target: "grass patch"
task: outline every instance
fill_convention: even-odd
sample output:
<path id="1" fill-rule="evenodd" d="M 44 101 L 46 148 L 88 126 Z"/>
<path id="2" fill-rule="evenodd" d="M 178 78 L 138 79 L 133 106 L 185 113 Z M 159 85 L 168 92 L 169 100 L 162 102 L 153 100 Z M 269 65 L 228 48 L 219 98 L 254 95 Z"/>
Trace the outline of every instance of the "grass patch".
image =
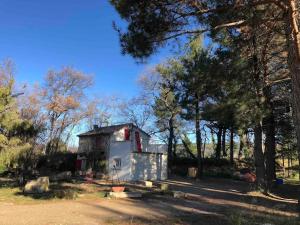
<path id="1" fill-rule="evenodd" d="M 287 178 L 284 179 L 284 182 L 288 184 L 295 185 L 299 185 L 300 183 L 299 179 L 299 175 L 298 173 L 294 173 L 291 177 Z"/>
<path id="2" fill-rule="evenodd" d="M 19 188 L 16 182 L 11 179 L 7 178 L 0 178 L 0 202 L 10 203 L 17 204 L 37 203 L 52 200 L 74 200 L 78 198 L 85 199 L 85 198 L 89 199 L 93 199 L 104 198 L 106 195 L 106 191 L 104 191 L 92 184 L 87 184 L 80 182 L 75 181 L 75 182 L 52 183 L 49 188 L 50 189 L 48 192 L 42 193 L 28 194 L 23 192 L 22 188 Z"/>

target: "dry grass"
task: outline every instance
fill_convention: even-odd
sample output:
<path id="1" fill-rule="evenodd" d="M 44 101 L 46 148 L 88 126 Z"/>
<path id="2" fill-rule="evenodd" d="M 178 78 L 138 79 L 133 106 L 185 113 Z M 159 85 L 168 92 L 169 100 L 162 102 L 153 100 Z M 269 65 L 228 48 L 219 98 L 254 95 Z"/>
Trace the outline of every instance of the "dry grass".
<path id="1" fill-rule="evenodd" d="M 50 191 L 45 193 L 39 194 L 27 194 L 23 193 L 22 189 L 18 187 L 16 183 L 12 179 L 4 178 L 0 178 L 0 202 L 4 203 L 13 204 L 24 204 L 41 203 L 47 201 L 67 200 L 82 199 L 89 199 L 102 198 L 105 196 L 105 192 L 107 188 L 102 187 L 92 184 L 73 182 L 52 183 L 50 186 Z"/>
<path id="2" fill-rule="evenodd" d="M 240 212 L 232 212 L 229 217 L 229 224 L 232 225 L 282 225 L 300 225 L 300 223 L 299 219 L 294 217 L 292 218 L 286 217 L 282 217 L 258 214 L 246 212 L 238 211 Z"/>

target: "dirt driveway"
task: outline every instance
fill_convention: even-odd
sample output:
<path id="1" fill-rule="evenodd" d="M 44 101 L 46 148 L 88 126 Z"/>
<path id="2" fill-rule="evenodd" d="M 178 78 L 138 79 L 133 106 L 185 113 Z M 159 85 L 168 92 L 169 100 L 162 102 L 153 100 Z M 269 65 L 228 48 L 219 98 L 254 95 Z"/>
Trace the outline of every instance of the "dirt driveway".
<path id="1" fill-rule="evenodd" d="M 170 185 L 173 190 L 179 190 L 189 194 L 185 199 L 177 199 L 167 195 L 162 195 L 150 196 L 137 200 L 113 200 L 105 199 L 83 200 L 64 200 L 39 204 L 16 205 L 9 203 L 0 203 L 0 225 L 72 225 L 79 224 L 83 225 L 116 224 L 123 224 L 125 220 L 127 224 L 142 224 L 135 221 L 144 220 L 148 221 L 151 220 L 161 222 L 155 224 L 201 224 L 206 225 L 211 224 L 216 225 L 220 224 L 224 225 L 229 224 L 228 219 L 228 213 L 236 210 L 289 217 L 295 216 L 296 202 L 294 199 L 285 199 L 278 196 L 266 198 L 259 195 L 251 196 L 251 188 L 246 183 L 228 180 L 214 179 L 208 179 L 200 182 L 196 182 L 189 180 L 176 178 L 165 182 Z"/>

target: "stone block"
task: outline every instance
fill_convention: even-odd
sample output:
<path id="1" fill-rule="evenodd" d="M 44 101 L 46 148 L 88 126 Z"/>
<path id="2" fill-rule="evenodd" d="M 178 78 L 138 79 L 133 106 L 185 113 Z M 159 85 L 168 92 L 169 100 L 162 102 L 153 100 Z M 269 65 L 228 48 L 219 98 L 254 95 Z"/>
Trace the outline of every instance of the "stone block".
<path id="1" fill-rule="evenodd" d="M 174 191 L 173 193 L 173 197 L 176 198 L 185 198 L 185 193 L 180 191 Z"/>
<path id="2" fill-rule="evenodd" d="M 144 185 L 147 187 L 150 187 L 150 189 L 153 185 L 152 181 L 144 181 Z"/>
<path id="3" fill-rule="evenodd" d="M 169 184 L 163 183 L 162 183 L 159 185 L 161 190 L 164 191 L 170 190 L 169 189 Z"/>
<path id="4" fill-rule="evenodd" d="M 197 168 L 195 167 L 191 167 L 189 168 L 188 169 L 188 177 L 195 178 L 197 177 Z"/>
<path id="5" fill-rule="evenodd" d="M 32 180 L 27 182 L 24 188 L 24 192 L 27 193 L 43 193 L 48 191 L 49 189 L 49 177 L 40 177 L 36 180 Z"/>
<path id="6" fill-rule="evenodd" d="M 139 192 L 109 192 L 109 196 L 113 198 L 141 198 L 142 196 L 143 195 Z"/>

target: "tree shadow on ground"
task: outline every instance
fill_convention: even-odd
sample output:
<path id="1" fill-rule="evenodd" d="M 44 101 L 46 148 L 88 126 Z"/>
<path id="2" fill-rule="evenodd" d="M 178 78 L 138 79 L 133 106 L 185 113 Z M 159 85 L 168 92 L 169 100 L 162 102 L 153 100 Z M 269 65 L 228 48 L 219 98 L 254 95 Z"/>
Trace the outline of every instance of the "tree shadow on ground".
<path id="1" fill-rule="evenodd" d="M 274 225 L 299 224 L 297 223 L 289 223 L 289 221 L 295 220 L 289 216 L 277 215 L 271 212 L 257 211 L 256 208 L 248 209 L 237 206 L 216 205 L 206 201 L 193 201 L 185 199 L 176 199 L 169 196 L 159 195 L 155 195 L 137 200 L 117 200 L 119 205 L 115 207 L 109 206 L 103 202 L 85 202 L 84 204 L 95 207 L 97 209 L 102 212 L 107 212 L 107 214 L 112 215 L 112 220 L 116 220 L 118 218 L 113 224 L 140 224 L 152 224 L 150 225 L 162 224 L 207 225 L 226 225 L 237 224 L 239 223 L 233 223 L 234 219 L 246 221 L 240 224 L 264 224 L 261 222 L 270 223 Z M 99 215 L 93 211 L 88 216 L 96 219 Z M 136 207 L 129 212 L 126 205 Z"/>
<path id="2" fill-rule="evenodd" d="M 280 196 L 266 196 L 260 193 L 256 192 L 252 193 L 254 190 L 253 185 L 249 184 L 245 182 L 232 180 L 228 179 L 205 179 L 200 181 L 196 181 L 191 179 L 176 178 L 164 182 L 169 185 L 172 190 L 178 191 L 182 191 L 190 194 L 195 195 L 195 199 L 204 200 L 208 200 L 212 203 L 229 205 L 233 206 L 247 204 L 253 208 L 265 207 L 270 209 L 279 210 L 283 210 L 292 213 L 297 213 L 297 201 L 296 196 L 291 195 L 287 194 Z M 284 186 L 276 188 L 278 190 L 284 190 Z"/>
<path id="3" fill-rule="evenodd" d="M 174 179 L 170 179 L 166 181 L 154 182 L 156 184 L 164 183 L 169 185 L 169 189 L 173 191 L 180 191 L 189 194 L 188 200 L 204 202 L 211 205 L 216 205 L 220 207 L 235 208 L 256 211 L 258 212 L 267 211 L 267 213 L 282 215 L 285 213 L 290 213 L 295 214 L 297 211 L 297 201 L 295 193 L 290 194 L 290 188 L 294 188 L 296 190 L 297 186 L 287 187 L 286 185 L 275 187 L 273 191 L 277 196 L 266 196 L 261 193 L 255 191 L 254 185 L 244 182 L 230 179 L 214 178 L 208 178 L 198 181 L 193 179 L 178 177 L 174 177 Z M 153 190 L 139 183 L 128 183 L 125 185 L 128 189 L 126 190 L 145 192 Z"/>
<path id="4" fill-rule="evenodd" d="M 202 209 L 195 207 L 196 203 L 180 199 L 175 199 L 165 196 L 153 196 L 151 197 L 144 198 L 137 200 L 130 199 L 126 200 L 117 200 L 114 202 L 119 202 L 119 206 L 115 207 L 109 206 L 103 202 L 85 202 L 83 203 L 105 212 L 110 215 L 114 215 L 111 218 L 112 224 L 149 224 L 153 225 L 164 224 L 169 225 L 174 224 L 179 225 L 183 224 L 188 225 L 207 225 L 211 224 L 216 225 L 225 225 L 229 224 L 227 220 L 223 215 L 204 209 L 206 207 L 202 205 Z M 95 219 L 99 218 L 99 214 L 91 212 L 88 216 Z M 126 205 L 128 204 L 132 210 L 128 212 Z M 134 209 L 132 209 L 132 205 L 134 205 Z M 105 201 L 111 201 L 110 199 Z"/>
<path id="5" fill-rule="evenodd" d="M 75 199 L 79 196 L 78 195 L 84 192 L 84 189 L 77 187 L 73 185 L 68 185 L 68 183 L 62 182 L 58 182 L 56 183 L 50 184 L 49 189 L 49 191 L 42 193 L 25 193 L 20 187 L 20 191 L 15 193 L 15 195 L 20 196 L 30 197 L 34 199 L 44 200 L 57 199 Z"/>
<path id="6" fill-rule="evenodd" d="M 14 188 L 19 186 L 17 181 L 11 178 L 5 177 L 0 177 L 0 189 L 3 188 Z"/>
<path id="7" fill-rule="evenodd" d="M 272 193 L 281 198 L 290 199 L 295 199 L 295 201 L 298 197 L 299 184 L 285 184 L 281 185 L 275 185 L 272 189 Z"/>
<path id="8" fill-rule="evenodd" d="M 107 181 L 99 180 L 101 181 L 95 180 L 94 179 L 93 184 L 97 185 L 97 186 L 102 188 L 103 190 L 110 191 L 113 186 L 125 186 L 125 191 L 142 192 L 146 192 L 153 191 L 153 188 L 149 187 L 147 187 L 140 182 L 121 182 L 120 184 L 109 182 L 111 181 Z"/>

